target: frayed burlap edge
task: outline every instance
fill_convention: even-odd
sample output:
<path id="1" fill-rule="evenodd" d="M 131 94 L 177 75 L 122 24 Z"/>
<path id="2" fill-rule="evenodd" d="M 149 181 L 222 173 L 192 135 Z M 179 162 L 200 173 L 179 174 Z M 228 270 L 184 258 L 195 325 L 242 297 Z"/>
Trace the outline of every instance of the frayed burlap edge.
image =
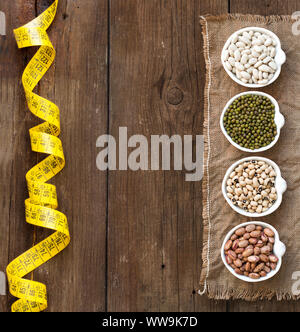
<path id="1" fill-rule="evenodd" d="M 211 286 L 208 281 L 209 273 L 210 244 L 211 228 L 212 226 L 210 216 L 210 194 L 209 179 L 210 175 L 209 171 L 210 157 L 210 89 L 212 80 L 211 71 L 210 48 L 208 32 L 208 21 L 238 20 L 245 22 L 253 23 L 257 22 L 269 24 L 280 21 L 289 22 L 293 22 L 292 16 L 269 16 L 234 14 L 227 14 L 216 16 L 208 15 L 200 17 L 200 23 L 202 27 L 203 44 L 206 69 L 206 78 L 204 94 L 204 119 L 203 128 L 205 146 L 204 151 L 204 175 L 202 183 L 203 205 L 203 238 L 202 261 L 202 270 L 201 270 L 199 295 L 207 295 L 209 299 L 220 300 L 243 300 L 251 302 L 259 300 L 272 300 L 275 296 L 278 301 L 295 300 L 299 300 L 300 296 L 295 296 L 288 292 L 279 289 L 275 290 L 266 289 L 255 291 L 250 289 L 240 288 L 233 288 L 222 285 Z"/>
<path id="2" fill-rule="evenodd" d="M 277 22 L 291 22 L 291 23 L 295 21 L 295 19 L 293 19 L 291 15 L 276 15 L 266 16 L 245 14 L 225 14 L 216 16 L 207 14 L 209 15 L 202 16 L 200 19 L 201 26 L 206 25 L 205 21 L 209 22 L 210 21 L 221 21 L 230 20 L 253 23 L 260 23 L 269 24 Z"/>

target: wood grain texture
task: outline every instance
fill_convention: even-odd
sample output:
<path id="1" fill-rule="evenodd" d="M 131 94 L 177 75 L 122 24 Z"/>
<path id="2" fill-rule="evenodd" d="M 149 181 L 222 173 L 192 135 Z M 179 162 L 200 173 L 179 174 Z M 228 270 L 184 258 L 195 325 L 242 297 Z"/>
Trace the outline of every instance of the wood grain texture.
<path id="1" fill-rule="evenodd" d="M 57 186 L 59 202 L 59 210 L 67 214 L 72 238 L 71 245 L 61 254 L 34 272 L 34 279 L 47 285 L 48 291 L 49 311 L 104 311 L 106 300 L 105 286 L 106 250 L 106 207 L 107 203 L 106 174 L 102 174 L 96 170 L 96 140 L 99 135 L 106 132 L 107 124 L 107 52 L 108 10 L 107 1 L 80 0 L 76 1 L 60 1 L 57 17 L 48 32 L 57 52 L 56 61 L 37 88 L 36 92 L 59 105 L 61 113 L 62 132 L 61 136 L 66 156 L 66 168 L 50 182 Z M 27 109 L 21 83 L 22 72 L 35 50 L 17 50 L 11 29 L 28 22 L 48 7 L 53 1 L 20 1 L 11 2 L 0 1 L 13 21 L 8 23 L 9 35 L 6 40 L 1 40 L 1 69 L 4 58 L 5 69 L 1 70 L 1 124 L 3 128 L 1 132 L 1 157 L 1 184 L 6 190 L 1 198 L 3 218 L 1 222 L 1 236 L 5 237 L 1 243 L 1 266 L 7 264 L 8 231 L 10 232 L 9 261 L 32 246 L 34 235 L 36 243 L 48 236 L 50 232 L 26 224 L 24 216 L 24 200 L 28 195 L 25 180 L 26 171 L 44 157 L 31 152 L 28 130 L 39 122 Z M 5 301 L 1 298 L 1 309 L 9 310 Z M 10 305 L 13 299 L 9 295 Z"/>
<path id="2" fill-rule="evenodd" d="M 3 217 L 1 221 L 1 258 L 1 264 L 6 264 L 24 251 L 32 246 L 33 240 L 33 235 L 32 226 L 25 224 L 24 201 L 28 195 L 26 185 L 25 174 L 29 168 L 31 168 L 36 160 L 36 156 L 31 150 L 28 129 L 35 124 L 30 114 L 26 113 L 25 97 L 21 83 L 21 76 L 26 64 L 28 60 L 33 54 L 32 50 L 24 50 L 23 55 L 18 52 L 12 32 L 12 29 L 25 23 L 31 18 L 35 16 L 33 1 L 23 1 L 19 0 L 14 2 L 1 1 L 1 10 L 5 12 L 7 20 L 7 33 L 6 37 L 1 37 L 1 132 L 1 202 Z M 8 295 L 6 300 L 1 297 L 2 310 L 7 311 L 14 300 Z M 9 243 L 9 251 L 4 247 Z M 1 266 L 1 270 L 5 270 L 7 266 Z"/>
<path id="3" fill-rule="evenodd" d="M 298 0 L 258 0 L 260 1 L 254 0 L 230 0 L 230 11 L 233 13 L 240 13 L 262 15 L 292 15 L 295 11 L 300 10 L 300 5 Z"/>
<path id="4" fill-rule="evenodd" d="M 46 282 L 49 294 L 49 311 L 104 311 L 106 300 L 105 288 L 106 258 L 106 216 L 107 194 L 106 174 L 98 171 L 96 167 L 96 141 L 98 136 L 106 132 L 107 126 L 107 52 L 108 10 L 107 1 L 82 0 L 74 1 L 60 1 L 56 19 L 50 31 L 50 37 L 57 52 L 57 56 L 54 65 L 40 84 L 39 93 L 43 96 L 57 103 L 61 111 L 62 132 L 61 136 L 66 156 L 66 168 L 56 177 L 51 181 L 57 185 L 59 204 L 59 209 L 67 215 L 72 239 L 69 247 L 57 257 L 36 271 L 35 276 L 38 280 Z M 37 1 L 38 14 L 43 10 L 53 1 Z M 38 241 L 46 237 L 49 232 L 37 229 Z"/>
<path id="5" fill-rule="evenodd" d="M 225 306 L 195 295 L 198 286 L 201 263 L 201 183 L 190 183 L 185 181 L 185 172 L 174 172 L 113 172 L 109 176 L 108 293 L 108 311 L 191 311 L 203 309 L 214 310 L 224 310 Z M 119 126 L 128 126 L 128 136 L 141 133 L 147 137 L 157 134 L 175 135 L 198 134 L 202 132 L 203 115 L 201 111 L 203 104 L 204 67 L 199 22 L 199 16 L 210 11 L 227 11 L 227 1 L 207 1 L 113 0 L 111 4 L 110 111 L 110 133 L 117 138 Z"/>
<path id="6" fill-rule="evenodd" d="M 15 225 L 13 224 L 14 220 L 13 212 L 15 208 L 15 198 L 13 194 L 13 188 L 15 184 L 15 180 L 12 176 L 16 176 L 15 160 L 17 149 L 17 135 L 16 130 L 23 130 L 20 128 L 25 127 L 25 123 L 21 119 L 17 122 L 19 111 L 23 104 L 18 83 L 16 85 L 15 77 L 20 77 L 22 64 L 23 60 L 18 56 L 13 39 L 8 35 L 4 36 L 0 36 L 0 46 L 1 58 L 0 75 L 1 79 L 0 84 L 0 139 L 1 143 L 0 148 L 1 163 L 0 170 L 0 184 L 1 188 L 0 195 L 1 213 L 2 215 L 0 223 L 0 271 L 5 271 L 11 253 L 9 243 L 9 234 L 14 232 Z M 1 0 L 0 5 L 1 10 L 5 13 L 11 11 L 15 12 L 18 6 L 15 2 L 9 2 Z M 7 311 L 8 305 L 8 298 L 5 296 L 0 296 L 0 312 Z M 6 22 L 7 28 L 15 24 L 16 17 L 7 17 Z M 22 236 L 21 242 L 27 239 Z M 19 230 L 24 232 L 24 227 Z M 19 170 L 23 165 L 19 164 Z"/>

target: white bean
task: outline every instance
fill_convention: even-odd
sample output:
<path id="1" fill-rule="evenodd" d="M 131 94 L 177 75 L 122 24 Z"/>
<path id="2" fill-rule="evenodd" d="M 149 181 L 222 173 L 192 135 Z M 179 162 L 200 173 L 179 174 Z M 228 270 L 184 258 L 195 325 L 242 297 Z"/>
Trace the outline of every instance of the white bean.
<path id="1" fill-rule="evenodd" d="M 261 65 L 259 68 L 259 70 L 264 72 L 271 73 L 273 72 L 271 68 L 269 66 L 265 65 Z"/>
<path id="2" fill-rule="evenodd" d="M 249 80 L 251 77 L 252 76 L 248 73 L 244 71 L 242 71 L 241 74 L 244 79 Z"/>
<path id="3" fill-rule="evenodd" d="M 235 62 L 235 66 L 237 70 L 242 72 L 243 70 L 244 72 L 244 66 L 239 62 Z"/>
<path id="4" fill-rule="evenodd" d="M 229 57 L 228 61 L 233 68 L 235 65 L 235 59 L 233 57 Z"/>
<path id="5" fill-rule="evenodd" d="M 241 59 L 241 52 L 238 50 L 237 49 L 234 53 L 234 57 L 236 62 L 239 62 Z"/>
<path id="6" fill-rule="evenodd" d="M 267 65 L 276 71 L 277 70 L 277 66 L 275 62 L 273 61 L 272 61 Z"/>
<path id="7" fill-rule="evenodd" d="M 228 70 L 231 71 L 232 71 L 232 67 L 228 61 L 225 63 Z"/>

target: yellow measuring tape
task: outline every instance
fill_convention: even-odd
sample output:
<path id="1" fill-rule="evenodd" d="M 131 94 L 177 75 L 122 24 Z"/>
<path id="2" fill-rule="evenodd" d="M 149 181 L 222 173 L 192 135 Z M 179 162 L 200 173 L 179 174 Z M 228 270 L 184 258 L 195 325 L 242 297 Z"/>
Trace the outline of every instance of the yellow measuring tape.
<path id="1" fill-rule="evenodd" d="M 47 292 L 44 284 L 31 280 L 24 279 L 24 277 L 52 258 L 69 245 L 70 238 L 67 219 L 64 214 L 56 210 L 58 205 L 57 201 L 56 186 L 46 183 L 63 169 L 65 165 L 64 155 L 61 141 L 58 137 L 60 133 L 60 119 L 58 106 L 32 92 L 33 90 L 45 74 L 55 59 L 55 51 L 46 31 L 53 21 L 57 10 L 58 0 L 55 0 L 53 4 L 37 18 L 20 28 L 13 31 L 19 48 L 35 46 L 41 46 L 27 66 L 23 74 L 22 79 L 28 106 L 31 112 L 45 122 L 31 129 L 30 135 L 32 150 L 36 152 L 49 154 L 49 156 L 29 171 L 26 176 L 30 199 L 25 200 L 26 222 L 35 226 L 43 227 L 56 232 L 21 255 L 8 265 L 7 272 L 10 293 L 18 299 L 12 306 L 12 312 L 39 312 L 47 309 Z"/>

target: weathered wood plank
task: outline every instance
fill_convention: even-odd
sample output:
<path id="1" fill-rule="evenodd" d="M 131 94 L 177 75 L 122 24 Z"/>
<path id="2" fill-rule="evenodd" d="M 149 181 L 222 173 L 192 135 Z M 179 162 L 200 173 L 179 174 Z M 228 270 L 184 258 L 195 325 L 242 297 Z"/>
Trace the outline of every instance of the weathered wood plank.
<path id="1" fill-rule="evenodd" d="M 275 1 L 269 0 L 263 0 L 259 1 L 253 0 L 230 0 L 231 5 L 230 8 L 232 13 L 247 13 L 261 15 L 290 15 L 294 12 L 300 9 L 300 0 L 284 0 L 286 1 L 279 0 Z M 236 311 L 247 312 L 255 311 L 278 312 L 284 311 L 291 312 L 298 312 L 300 309 L 300 303 L 295 301 L 289 302 L 285 301 L 281 302 L 275 301 L 262 301 L 253 303 L 249 303 L 244 301 L 231 301 L 229 307 L 229 311 L 238 312 Z"/>
<path id="2" fill-rule="evenodd" d="M 262 15 L 292 15 L 292 13 L 296 11 L 300 8 L 298 0 L 262 0 L 258 1 L 254 0 L 230 0 L 230 11 L 233 13 L 240 13 Z"/>
<path id="3" fill-rule="evenodd" d="M 0 36 L 0 54 L 1 58 L 0 75 L 1 79 L 0 96 L 0 139 L 1 143 L 0 150 L 1 159 L 0 174 L 0 182 L 1 190 L 0 195 L 1 213 L 2 217 L 0 223 L 0 271 L 4 272 L 8 263 L 9 247 L 9 236 L 10 230 L 12 191 L 12 173 L 14 158 L 14 152 L 16 148 L 14 130 L 14 121 L 15 115 L 20 107 L 19 87 L 14 81 L 17 76 L 21 74 L 22 61 L 17 55 L 15 43 L 11 35 Z M 15 23 L 16 17 L 7 15 L 10 11 L 16 11 L 16 4 L 2 0 L 0 2 L 0 9 L 6 16 L 6 32 Z M 0 312 L 8 311 L 8 304 L 7 297 L 2 294 L 0 297 Z M 3 273 L 0 277 L 3 278 Z"/>
<path id="4" fill-rule="evenodd" d="M 61 254 L 34 272 L 34 279 L 46 283 L 48 289 L 49 311 L 104 311 L 106 299 L 105 288 L 106 282 L 105 278 L 106 254 L 105 250 L 106 218 L 106 174 L 102 174 L 97 171 L 95 162 L 97 153 L 95 145 L 98 134 L 105 133 L 107 126 L 107 28 L 108 9 L 107 1 L 88 0 L 70 1 L 60 1 L 57 16 L 53 25 L 49 30 L 50 37 L 57 51 L 57 56 L 54 64 L 37 88 L 38 93 L 59 105 L 61 112 L 62 132 L 61 137 L 63 142 L 67 163 L 66 168 L 50 182 L 57 186 L 60 208 L 68 216 L 72 238 L 71 245 Z M 10 162 L 3 170 L 12 172 L 11 177 L 6 177 L 7 186 L 12 180 L 10 218 L 10 259 L 32 246 L 34 232 L 33 227 L 25 224 L 24 213 L 24 199 L 28 196 L 25 181 L 25 172 L 43 157 L 30 151 L 30 143 L 28 137 L 28 129 L 39 122 L 27 110 L 21 85 L 15 84 L 21 80 L 21 72 L 32 55 L 32 50 L 17 51 L 11 46 L 11 53 L 7 53 L 7 63 L 12 69 L 7 68 L 7 77 L 11 77 L 10 86 L 19 89 L 7 92 L 11 106 L 5 109 L 6 118 L 14 110 L 11 126 L 6 125 L 6 150 L 14 151 Z M 18 22 L 13 22 L 15 27 L 27 22 L 48 7 L 53 1 L 20 1 L 14 5 L 9 1 L 9 13 L 19 13 Z M 44 239 L 50 232 L 37 228 L 36 233 L 37 241 Z M 2 80 L 2 87 L 7 90 L 6 82 Z M 16 65 L 12 59 L 19 59 Z"/>
<path id="5" fill-rule="evenodd" d="M 208 14 L 215 15 L 225 14 L 228 13 L 228 0 L 215 0 L 213 1 L 196 1 L 195 14 L 195 40 L 197 47 L 196 46 L 197 75 L 198 73 L 197 81 L 199 85 L 199 98 L 200 102 L 199 115 L 199 121 L 203 122 L 204 95 L 206 69 L 205 68 L 205 63 L 203 53 L 203 41 L 201 33 L 201 28 L 198 20 L 199 16 Z M 226 311 L 226 301 L 216 301 L 210 300 L 205 296 L 200 296 L 196 293 L 194 297 L 195 305 L 195 312 L 212 311 Z M 202 239 L 202 197 L 199 195 L 199 207 L 201 207 L 201 211 L 196 219 L 197 233 L 200 239 Z M 202 256 L 197 253 L 201 253 L 202 241 L 199 241 L 196 253 L 197 258 L 196 267 L 197 280 L 199 281 L 200 277 L 200 270 L 202 262 Z M 198 190 L 201 190 L 199 186 Z"/>
<path id="6" fill-rule="evenodd" d="M 43 267 L 35 274 L 39 279 L 47 282 L 49 293 L 49 311 L 104 311 L 106 300 L 106 225 L 107 185 L 105 173 L 100 173 L 96 167 L 96 141 L 98 136 L 106 132 L 107 128 L 107 63 L 108 19 L 108 1 L 86 0 L 73 1 L 69 0 L 60 3 L 56 20 L 50 32 L 51 39 L 57 51 L 57 57 L 54 65 L 47 77 L 40 85 L 40 93 L 59 105 L 61 113 L 62 132 L 61 136 L 66 156 L 66 168 L 52 181 L 57 185 L 60 208 L 68 217 L 72 240 L 70 247 L 66 251 Z M 49 5 L 49 1 L 38 1 L 38 11 L 44 10 Z M 38 229 L 39 240 L 45 237 L 47 232 Z"/>
<path id="7" fill-rule="evenodd" d="M 224 304 L 219 305 L 193 294 L 198 287 L 201 259 L 201 184 L 185 182 L 185 172 L 118 172 L 109 173 L 109 191 L 108 310 L 113 311 L 191 311 L 203 309 L 207 306 L 212 310 L 225 310 Z M 222 4 L 226 10 L 225 1 L 177 1 L 113 0 L 111 4 L 111 36 L 110 133 L 118 138 L 119 126 L 128 126 L 128 136 L 135 134 L 143 134 L 149 139 L 151 135 L 198 134 L 202 133 L 202 96 L 204 80 L 204 70 L 199 22 L 199 15 L 211 7 L 217 11 L 218 4 Z"/>
<path id="8" fill-rule="evenodd" d="M 2 208 L 1 231 L 1 242 L 0 240 L 1 252 L 0 258 L 1 266 L 1 270 L 5 270 L 7 263 L 30 247 L 33 242 L 33 236 L 32 227 L 25 223 L 24 200 L 28 197 L 25 178 L 26 171 L 33 165 L 36 160 L 35 154 L 31 152 L 28 129 L 34 125 L 32 118 L 26 111 L 25 99 L 21 82 L 21 76 L 27 61 L 33 55 L 32 50 L 26 50 L 22 53 L 17 50 L 16 43 L 13 36 L 12 29 L 24 24 L 34 16 L 34 1 L 23 1 L 19 0 L 12 2 L 0 0 L 0 9 L 5 12 L 7 20 L 7 33 L 6 37 L 0 37 L 0 42 L 1 64 L 0 68 L 1 74 L 1 105 L 0 120 L 1 128 L 0 132 L 1 146 L 1 202 Z M 1 297 L 0 302 L 2 311 L 9 311 L 13 301 L 12 297 L 8 295 L 6 299 Z M 9 251 L 7 251 L 8 240 L 9 242 Z"/>

